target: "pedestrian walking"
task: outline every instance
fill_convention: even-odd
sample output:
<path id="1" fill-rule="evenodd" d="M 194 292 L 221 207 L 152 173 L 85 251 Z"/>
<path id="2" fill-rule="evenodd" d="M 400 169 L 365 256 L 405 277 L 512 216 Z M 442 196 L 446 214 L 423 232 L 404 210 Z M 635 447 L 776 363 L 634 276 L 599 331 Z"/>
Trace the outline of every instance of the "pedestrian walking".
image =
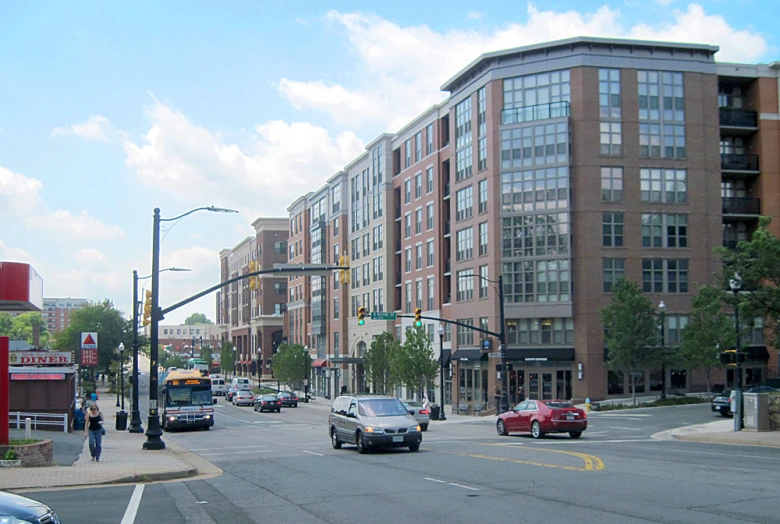
<path id="1" fill-rule="evenodd" d="M 89 409 L 88 419 L 85 433 L 89 439 L 89 447 L 92 460 L 93 461 L 99 462 L 102 450 L 102 438 L 105 433 L 105 430 L 103 426 L 104 418 L 96 403 L 93 403 Z"/>
<path id="2" fill-rule="evenodd" d="M 517 395 L 518 399 L 518 403 L 524 401 L 525 399 L 524 390 L 523 386 L 519 386 L 518 389 Z"/>

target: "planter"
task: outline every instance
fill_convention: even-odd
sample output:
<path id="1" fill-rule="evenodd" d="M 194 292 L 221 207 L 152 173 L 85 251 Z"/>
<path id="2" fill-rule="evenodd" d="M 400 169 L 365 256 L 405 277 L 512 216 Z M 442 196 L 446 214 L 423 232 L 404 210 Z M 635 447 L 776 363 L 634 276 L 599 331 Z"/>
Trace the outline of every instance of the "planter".
<path id="1" fill-rule="evenodd" d="M 33 444 L 21 445 L 0 446 L 0 457 L 3 457 L 9 449 L 16 452 L 16 459 L 12 461 L 0 461 L 1 462 L 10 462 L 15 463 L 10 467 L 33 467 L 50 466 L 54 465 L 53 456 L 53 440 L 44 440 Z M 0 464 L 0 467 L 9 467 L 4 464 Z"/>
<path id="2" fill-rule="evenodd" d="M 0 467 L 21 467 L 21 459 L 16 459 L 18 460 L 0 460 Z"/>

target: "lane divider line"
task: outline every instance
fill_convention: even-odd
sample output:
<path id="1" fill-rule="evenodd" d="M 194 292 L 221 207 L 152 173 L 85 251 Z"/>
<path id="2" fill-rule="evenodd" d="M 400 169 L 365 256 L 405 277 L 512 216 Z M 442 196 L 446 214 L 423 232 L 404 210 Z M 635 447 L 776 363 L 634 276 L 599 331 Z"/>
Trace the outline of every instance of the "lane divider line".
<path id="1" fill-rule="evenodd" d="M 307 450 L 303 450 L 304 454 L 305 453 L 311 454 L 319 456 L 324 456 L 323 454 L 314 452 L 312 451 Z"/>
<path id="2" fill-rule="evenodd" d="M 121 524 L 134 524 L 144 490 L 145 484 L 136 484 L 125 512 L 121 521 Z"/>

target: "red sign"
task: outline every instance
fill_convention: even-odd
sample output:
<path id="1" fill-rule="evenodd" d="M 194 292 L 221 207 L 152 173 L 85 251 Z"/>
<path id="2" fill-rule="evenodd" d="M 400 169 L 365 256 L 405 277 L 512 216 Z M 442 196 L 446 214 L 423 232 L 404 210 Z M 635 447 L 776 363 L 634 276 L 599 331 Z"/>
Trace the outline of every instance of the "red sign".
<path id="1" fill-rule="evenodd" d="M 0 261 L 0 311 L 41 311 L 43 299 L 43 281 L 39 275 L 29 264 Z"/>
<path id="2" fill-rule="evenodd" d="M 69 365 L 73 363 L 72 352 L 66 352 L 29 351 L 15 351 L 9 353 L 9 361 L 11 366 L 48 365 Z"/>
<path id="3" fill-rule="evenodd" d="M 81 367 L 97 367 L 98 363 L 98 349 L 81 349 Z"/>
<path id="4" fill-rule="evenodd" d="M 65 375 L 60 373 L 43 373 L 31 374 L 15 373 L 11 373 L 11 380 L 64 380 Z"/>

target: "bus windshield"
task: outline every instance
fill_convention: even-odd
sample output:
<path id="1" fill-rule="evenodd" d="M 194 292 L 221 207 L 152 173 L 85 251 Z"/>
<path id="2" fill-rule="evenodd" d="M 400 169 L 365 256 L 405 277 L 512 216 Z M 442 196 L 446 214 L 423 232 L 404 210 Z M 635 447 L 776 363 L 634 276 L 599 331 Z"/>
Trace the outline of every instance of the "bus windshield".
<path id="1" fill-rule="evenodd" d="M 168 386 L 166 392 L 165 398 L 166 406 L 188 406 L 192 405 L 203 406 L 211 405 L 211 390 L 209 385 L 198 385 L 196 386 Z"/>

